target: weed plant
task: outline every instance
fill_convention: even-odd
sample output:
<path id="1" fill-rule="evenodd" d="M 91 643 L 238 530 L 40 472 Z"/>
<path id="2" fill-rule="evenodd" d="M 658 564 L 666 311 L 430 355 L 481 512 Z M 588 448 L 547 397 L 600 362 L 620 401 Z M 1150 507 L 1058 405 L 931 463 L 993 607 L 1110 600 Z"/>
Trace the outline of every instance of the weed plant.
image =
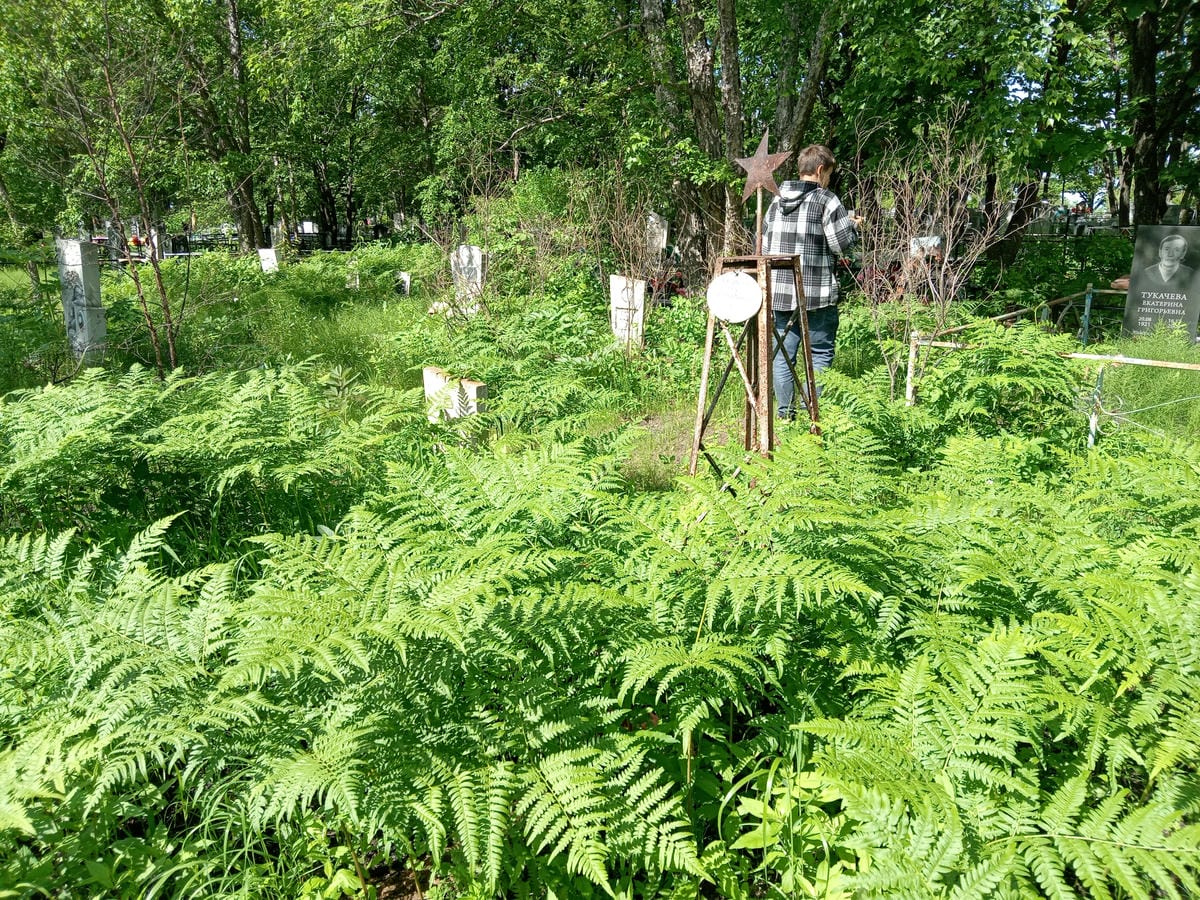
<path id="1" fill-rule="evenodd" d="M 736 440 L 711 448 L 729 479 L 626 475 L 644 406 L 695 390 L 684 356 L 697 353 L 698 302 L 653 311 L 644 355 L 613 346 L 601 286 L 586 267 L 547 270 L 546 290 L 495 291 L 474 318 L 428 316 L 418 303 L 350 289 L 333 258 L 271 278 L 245 271 L 246 303 L 282 304 L 312 332 L 345 335 L 343 352 L 238 371 L 179 372 L 162 383 L 145 370 L 89 371 L 70 383 L 9 394 L 0 405 L 0 893 L 67 896 L 308 898 L 376 895 L 403 882 L 430 898 L 539 897 L 1182 898 L 1200 893 L 1200 731 L 1200 454 L 1140 428 L 1088 450 L 1084 369 L 1058 355 L 1063 340 L 1034 329 L 981 327 L 964 337 L 978 352 L 925 356 L 916 407 L 890 400 L 886 374 L 862 350 L 827 375 L 822 437 L 787 428 L 773 460 L 745 456 Z M 421 392 L 387 376 L 430 363 L 489 382 L 489 410 L 469 421 L 428 422 Z M 251 316 L 257 335 L 299 348 L 301 329 Z M 369 343 L 365 326 L 387 303 L 397 329 Z M 385 363 L 342 366 L 356 339 Z M 276 287 L 305 280 L 302 297 Z"/>
<path id="2" fill-rule="evenodd" d="M 1168 438 L 1190 441 L 1200 432 L 1200 371 L 1123 365 L 1105 367 L 1101 397 L 1105 429 L 1110 435 L 1119 430 L 1144 429 Z M 1151 334 L 1124 338 L 1108 344 L 1091 347 L 1090 352 L 1128 356 L 1134 358 L 1170 361 L 1200 365 L 1200 349 L 1185 331 L 1160 327 Z"/>

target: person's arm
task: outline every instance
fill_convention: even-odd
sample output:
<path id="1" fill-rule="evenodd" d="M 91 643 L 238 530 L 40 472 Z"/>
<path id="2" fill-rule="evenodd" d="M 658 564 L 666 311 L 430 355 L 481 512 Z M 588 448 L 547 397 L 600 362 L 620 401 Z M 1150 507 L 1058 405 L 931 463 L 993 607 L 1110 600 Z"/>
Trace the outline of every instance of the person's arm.
<path id="1" fill-rule="evenodd" d="M 823 228 L 830 251 L 836 256 L 840 256 L 846 253 L 858 240 L 858 232 L 854 220 L 838 199 L 834 197 L 826 205 L 823 217 Z"/>

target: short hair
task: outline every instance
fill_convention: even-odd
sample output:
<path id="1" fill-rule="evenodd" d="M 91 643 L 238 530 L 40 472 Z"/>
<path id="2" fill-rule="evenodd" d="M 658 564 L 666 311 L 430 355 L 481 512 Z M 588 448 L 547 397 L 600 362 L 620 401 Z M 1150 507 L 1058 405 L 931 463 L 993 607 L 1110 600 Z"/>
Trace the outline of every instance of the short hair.
<path id="1" fill-rule="evenodd" d="M 1173 244 L 1177 243 L 1183 245 L 1183 251 L 1185 255 L 1190 248 L 1186 239 L 1183 236 L 1176 234 L 1166 236 L 1160 243 L 1159 250 L 1160 255 L 1165 247 L 1169 244 Z"/>
<path id="2" fill-rule="evenodd" d="M 797 153 L 796 160 L 799 175 L 806 175 L 815 174 L 819 168 L 823 166 L 832 171 L 836 166 L 835 158 L 828 147 L 818 144 L 813 144 L 804 148 Z"/>

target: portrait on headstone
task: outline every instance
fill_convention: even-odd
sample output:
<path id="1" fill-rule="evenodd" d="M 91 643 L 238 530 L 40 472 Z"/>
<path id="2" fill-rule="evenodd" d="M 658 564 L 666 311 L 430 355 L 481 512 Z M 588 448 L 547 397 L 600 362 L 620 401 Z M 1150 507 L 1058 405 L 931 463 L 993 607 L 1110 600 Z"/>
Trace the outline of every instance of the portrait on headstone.
<path id="1" fill-rule="evenodd" d="M 1159 322 L 1171 325 L 1182 324 L 1195 338 L 1200 317 L 1200 228 L 1193 226 L 1161 225 L 1157 226 L 1139 226 L 1124 314 L 1124 330 L 1131 334 L 1149 333 Z"/>

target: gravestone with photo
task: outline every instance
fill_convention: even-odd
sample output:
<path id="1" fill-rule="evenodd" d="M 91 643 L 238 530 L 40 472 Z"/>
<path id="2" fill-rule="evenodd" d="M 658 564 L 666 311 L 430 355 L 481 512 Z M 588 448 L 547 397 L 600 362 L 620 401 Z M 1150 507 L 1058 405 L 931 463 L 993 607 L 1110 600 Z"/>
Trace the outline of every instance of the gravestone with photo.
<path id="1" fill-rule="evenodd" d="M 614 336 L 625 345 L 642 345 L 645 304 L 646 281 L 615 274 L 610 276 L 610 323 Z"/>
<path id="2" fill-rule="evenodd" d="M 1128 334 L 1146 334 L 1160 324 L 1185 327 L 1194 339 L 1200 317 L 1200 226 L 1159 225 L 1155 226 L 1139 226 L 1124 313 L 1123 328 Z"/>
<path id="3" fill-rule="evenodd" d="M 101 301 L 98 247 L 91 242 L 58 238 L 56 242 L 65 326 L 68 343 L 74 355 L 86 365 L 98 363 L 103 355 L 106 342 L 106 315 Z"/>

